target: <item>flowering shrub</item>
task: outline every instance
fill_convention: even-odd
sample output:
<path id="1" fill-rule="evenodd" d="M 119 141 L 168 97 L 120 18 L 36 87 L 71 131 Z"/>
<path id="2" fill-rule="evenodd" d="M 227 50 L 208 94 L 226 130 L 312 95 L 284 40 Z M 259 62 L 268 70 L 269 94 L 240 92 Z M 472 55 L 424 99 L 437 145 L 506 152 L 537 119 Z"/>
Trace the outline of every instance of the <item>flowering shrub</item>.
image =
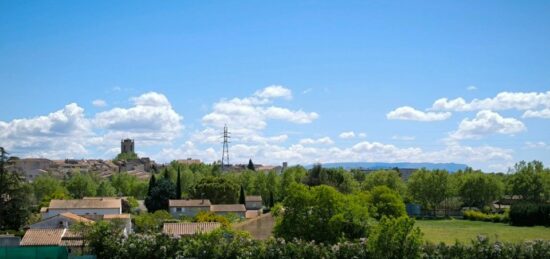
<path id="1" fill-rule="evenodd" d="M 347 258 L 464 258 L 468 259 L 499 258 L 550 258 L 550 241 L 535 240 L 518 244 L 493 242 L 482 236 L 468 244 L 456 243 L 452 245 L 427 243 L 421 244 L 419 233 L 415 229 L 411 220 L 406 218 L 389 219 L 384 218 L 371 234 L 370 239 L 344 240 L 331 244 L 297 239 L 287 240 L 280 238 L 261 241 L 252 239 L 249 234 L 228 229 L 221 229 L 205 234 L 177 239 L 161 234 L 130 234 L 126 239 L 121 235 L 116 235 L 104 224 L 93 226 L 92 235 L 88 235 L 89 251 L 99 258 L 209 258 L 238 258 L 265 259 L 324 258 L 328 259 Z"/>

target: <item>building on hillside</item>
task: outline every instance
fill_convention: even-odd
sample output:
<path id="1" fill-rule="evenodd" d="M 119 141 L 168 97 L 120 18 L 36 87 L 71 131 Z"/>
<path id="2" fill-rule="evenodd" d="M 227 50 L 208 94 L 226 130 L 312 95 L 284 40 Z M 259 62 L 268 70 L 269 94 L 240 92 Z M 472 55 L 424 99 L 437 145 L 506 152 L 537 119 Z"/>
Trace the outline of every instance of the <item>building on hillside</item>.
<path id="1" fill-rule="evenodd" d="M 182 236 L 189 236 L 194 235 L 200 233 L 208 233 L 222 226 L 219 222 L 196 222 L 194 223 L 164 223 L 163 228 L 163 233 L 172 237 L 179 238 Z"/>
<path id="2" fill-rule="evenodd" d="M 121 153 L 135 153 L 134 150 L 134 140 L 132 139 L 123 139 L 125 140 L 121 140 Z"/>
<path id="3" fill-rule="evenodd" d="M 184 200 L 169 200 L 169 211 L 176 219 L 182 216 L 193 217 L 197 214 L 202 211 L 210 211 L 211 202 L 207 199 L 188 199 Z"/>
<path id="4" fill-rule="evenodd" d="M 65 212 L 48 218 L 28 226 L 31 229 L 45 229 L 64 228 L 68 228 L 74 224 L 81 222 L 88 223 L 93 221 L 89 219 L 75 214 L 70 212 Z"/>
<path id="5" fill-rule="evenodd" d="M 12 170 L 23 175 L 27 181 L 31 182 L 38 176 L 47 172 L 53 164 L 53 161 L 48 159 L 42 158 L 24 158 L 16 160 Z"/>
<path id="6" fill-rule="evenodd" d="M 221 215 L 234 214 L 243 219 L 246 217 L 246 209 L 244 205 L 242 204 L 219 204 L 217 205 L 211 205 L 210 207 L 210 211 L 214 212 L 216 214 Z"/>
<path id="7" fill-rule="evenodd" d="M 46 219 L 62 213 L 69 212 L 78 215 L 83 216 L 90 219 L 96 219 L 102 215 L 113 214 L 122 214 L 122 203 L 120 199 L 82 199 L 80 200 L 51 200 L 49 206 L 41 209 L 42 218 Z"/>
<path id="8" fill-rule="evenodd" d="M 245 206 L 247 210 L 258 210 L 262 209 L 263 206 L 262 197 L 258 195 L 259 196 L 245 196 Z"/>
<path id="9" fill-rule="evenodd" d="M 178 160 L 176 161 L 180 164 L 187 165 L 197 164 L 201 164 L 201 160 L 200 159 L 196 159 L 189 158 L 185 159 Z"/>

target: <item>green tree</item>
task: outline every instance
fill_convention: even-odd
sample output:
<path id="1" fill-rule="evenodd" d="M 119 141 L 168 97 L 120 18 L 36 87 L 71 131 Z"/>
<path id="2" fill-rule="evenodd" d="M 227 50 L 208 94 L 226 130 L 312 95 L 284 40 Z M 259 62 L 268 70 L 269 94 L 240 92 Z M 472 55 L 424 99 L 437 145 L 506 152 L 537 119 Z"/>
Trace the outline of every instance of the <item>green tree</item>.
<path id="1" fill-rule="evenodd" d="M 448 197 L 448 174 L 446 171 L 438 170 L 429 171 L 425 169 L 420 169 L 413 173 L 409 179 L 407 187 L 410 195 L 414 201 L 418 202 L 427 209 L 432 209 L 435 216 L 436 207 Z"/>
<path id="2" fill-rule="evenodd" d="M 161 231 L 164 222 L 173 219 L 170 213 L 164 210 L 158 210 L 153 213 L 142 213 L 133 217 L 135 226 L 136 232 L 141 233 L 157 233 Z"/>
<path id="3" fill-rule="evenodd" d="M 7 157 L 8 153 L 0 146 L 0 230 L 19 230 L 26 222 L 31 212 L 30 207 L 31 201 L 32 187 L 24 182 L 22 177 L 16 173 L 7 172 L 6 168 L 7 164 L 10 164 L 10 159 Z"/>
<path id="4" fill-rule="evenodd" d="M 381 219 L 383 216 L 397 218 L 406 215 L 405 205 L 402 199 L 397 192 L 385 186 L 376 186 L 370 192 L 368 201 L 370 205 L 370 214 L 377 219 Z"/>
<path id="5" fill-rule="evenodd" d="M 370 173 L 366 176 L 364 181 L 361 185 L 362 190 L 370 191 L 377 186 L 386 186 L 391 189 L 398 192 L 401 196 L 406 194 L 406 187 L 404 181 L 400 177 L 398 172 L 391 170 L 381 170 Z"/>
<path id="6" fill-rule="evenodd" d="M 368 209 L 366 206 L 365 198 L 353 195 L 345 196 L 332 187 L 324 185 L 309 188 L 301 184 L 292 184 L 287 195 L 284 200 L 284 212 L 276 220 L 274 232 L 277 237 L 282 237 L 288 240 L 295 238 L 307 240 L 314 240 L 320 242 L 334 243 L 339 237 L 357 238 L 366 236 L 369 222 L 368 217 Z"/>
<path id="7" fill-rule="evenodd" d="M 243 187 L 241 184 L 240 188 L 239 203 L 240 204 L 245 204 L 246 197 L 245 196 L 245 192 Z"/>
<path id="8" fill-rule="evenodd" d="M 117 195 L 116 193 L 116 189 L 111 185 L 109 181 L 102 181 L 99 185 L 97 189 L 97 196 L 104 197 L 112 197 Z"/>
<path id="9" fill-rule="evenodd" d="M 94 180 L 89 173 L 82 174 L 79 172 L 74 172 L 66 183 L 67 189 L 72 196 L 77 199 L 81 199 L 86 196 L 95 196 L 96 194 L 98 185 Z"/>
<path id="10" fill-rule="evenodd" d="M 516 195 L 520 195 L 524 200 L 538 202 L 542 201 L 544 192 L 543 173 L 543 166 L 542 162 L 538 161 L 534 161 L 527 163 L 524 161 L 515 164 L 515 174 L 511 178 L 512 194 Z"/>
<path id="11" fill-rule="evenodd" d="M 205 198 L 210 200 L 214 204 L 235 204 L 238 200 L 239 190 L 239 186 L 236 182 L 225 177 L 217 177 L 209 176 L 201 179 L 193 188 L 191 193 L 191 197 L 197 199 Z"/>
<path id="12" fill-rule="evenodd" d="M 504 187 L 503 183 L 498 180 L 497 178 L 492 175 L 481 173 L 470 173 L 462 176 L 463 179 L 462 184 L 459 189 L 459 195 L 462 200 L 466 206 L 470 207 L 474 206 L 480 208 L 484 208 L 485 206 L 489 206 L 492 202 L 501 197 L 503 193 Z"/>
<path id="13" fill-rule="evenodd" d="M 247 168 L 248 170 L 255 171 L 255 166 L 250 158 L 249 161 Z"/>
<path id="14" fill-rule="evenodd" d="M 35 178 L 32 183 L 32 187 L 35 199 L 40 202 L 44 200 L 44 198 L 53 196 L 55 192 L 56 194 L 62 193 L 67 194 L 68 197 L 68 192 L 66 188 L 62 185 L 62 181 L 48 174 L 43 174 Z"/>
<path id="15" fill-rule="evenodd" d="M 122 225 L 115 221 L 99 221 L 92 224 L 79 223 L 72 226 L 71 227 L 74 232 L 81 233 L 85 242 L 85 246 L 89 249 L 91 254 L 93 254 L 99 258 L 113 258 L 111 257 L 119 252 L 120 241 L 123 237 Z"/>
<path id="16" fill-rule="evenodd" d="M 155 174 L 152 174 L 149 181 L 148 187 L 147 196 L 150 196 L 151 195 L 151 191 L 155 185 L 156 183 Z"/>
<path id="17" fill-rule="evenodd" d="M 154 212 L 158 210 L 168 210 L 169 206 L 169 199 L 174 199 L 176 196 L 176 192 L 174 184 L 170 180 L 166 179 L 160 179 L 155 185 L 152 189 L 150 195 L 146 197 L 145 201 L 145 205 L 149 212 Z"/>
<path id="18" fill-rule="evenodd" d="M 127 152 L 125 153 L 120 153 L 115 157 L 114 161 L 126 161 L 139 159 L 138 155 L 136 153 L 132 152 Z"/>
<path id="19" fill-rule="evenodd" d="M 177 170 L 177 174 L 176 191 L 176 199 L 180 199 L 182 198 L 181 193 L 182 195 L 181 180 L 181 175 L 179 166 Z"/>

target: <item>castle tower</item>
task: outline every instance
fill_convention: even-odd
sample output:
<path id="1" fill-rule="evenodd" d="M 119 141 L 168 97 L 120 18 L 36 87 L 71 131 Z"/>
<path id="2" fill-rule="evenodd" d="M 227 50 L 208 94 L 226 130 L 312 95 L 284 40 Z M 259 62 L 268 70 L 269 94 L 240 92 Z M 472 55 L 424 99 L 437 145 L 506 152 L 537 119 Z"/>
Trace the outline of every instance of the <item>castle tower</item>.
<path id="1" fill-rule="evenodd" d="M 134 140 L 132 139 L 123 139 L 125 140 L 121 140 L 121 153 L 135 153 L 134 150 Z"/>

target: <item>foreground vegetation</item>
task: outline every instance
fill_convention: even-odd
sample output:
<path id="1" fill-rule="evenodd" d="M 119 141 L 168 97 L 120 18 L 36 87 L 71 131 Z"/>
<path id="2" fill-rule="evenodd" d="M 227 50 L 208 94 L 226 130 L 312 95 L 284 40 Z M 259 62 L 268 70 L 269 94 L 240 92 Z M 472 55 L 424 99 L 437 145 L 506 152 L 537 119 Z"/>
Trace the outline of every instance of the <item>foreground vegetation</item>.
<path id="1" fill-rule="evenodd" d="M 403 217 L 395 219 L 384 218 L 372 230 L 367 239 L 347 240 L 341 240 L 333 244 L 297 239 L 286 240 L 281 238 L 272 238 L 264 241 L 254 240 L 247 233 L 233 231 L 229 229 L 220 229 L 211 233 L 178 239 L 171 238 L 162 234 L 131 234 L 128 238 L 124 238 L 118 228 L 111 223 L 103 222 L 90 227 L 86 233 L 89 252 L 94 254 L 101 258 L 240 258 L 371 258 L 480 258 L 550 258 L 550 241 L 539 240 L 530 242 L 517 243 L 495 242 L 483 236 L 469 242 L 459 242 L 451 244 L 445 244 L 423 243 L 420 232 L 414 227 L 414 220 Z"/>
<path id="2" fill-rule="evenodd" d="M 496 223 L 477 221 L 461 220 L 451 219 L 449 220 L 417 220 L 416 224 L 423 233 L 424 240 L 436 243 L 443 242 L 447 244 L 453 244 L 457 240 L 461 242 L 466 243 L 476 239 L 480 235 L 486 236 L 492 240 L 497 240 L 503 242 L 521 243 L 525 241 L 540 239 L 546 240 L 550 240 L 550 228 L 541 226 L 527 227 L 518 227 L 503 223 Z"/>

